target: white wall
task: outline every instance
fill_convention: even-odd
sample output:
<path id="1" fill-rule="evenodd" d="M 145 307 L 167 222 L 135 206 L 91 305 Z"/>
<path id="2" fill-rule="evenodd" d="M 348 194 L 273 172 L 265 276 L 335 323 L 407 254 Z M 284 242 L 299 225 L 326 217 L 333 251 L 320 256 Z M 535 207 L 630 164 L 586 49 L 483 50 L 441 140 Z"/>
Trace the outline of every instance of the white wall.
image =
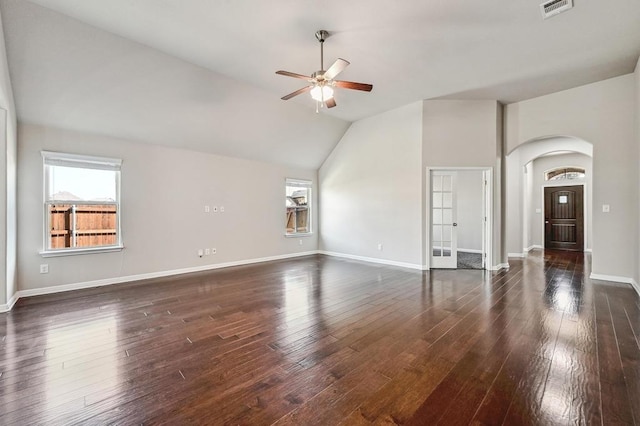
<path id="1" fill-rule="evenodd" d="M 12 89 L 10 79 L 6 54 L 3 24 L 0 16 L 0 107 L 2 116 L 0 130 L 3 134 L 0 138 L 0 170 L 4 170 L 4 173 L 0 173 L 0 311 L 6 310 L 10 301 L 16 292 L 17 288 L 16 259 L 16 247 L 17 243 L 16 224 L 17 217 L 16 202 L 16 185 L 17 139 L 16 135 L 17 121 Z"/>
<path id="2" fill-rule="evenodd" d="M 584 204 L 586 208 L 586 213 L 584 217 L 585 231 L 586 235 L 584 240 L 586 249 L 591 249 L 592 245 L 591 241 L 592 237 L 591 225 L 592 221 L 592 196 L 591 192 L 592 184 L 592 161 L 590 156 L 576 153 L 540 157 L 532 161 L 532 190 L 528 215 L 531 220 L 529 221 L 531 240 L 530 245 L 540 246 L 544 246 L 543 227 L 544 218 L 543 185 L 548 186 L 565 186 L 577 184 L 584 184 Z M 585 179 L 577 179 L 565 181 L 544 181 L 544 172 L 563 166 L 572 166 L 584 168 L 586 173 Z M 536 209 L 540 210 L 538 213 Z"/>
<path id="3" fill-rule="evenodd" d="M 424 101 L 423 120 L 423 167 L 485 167 L 493 169 L 493 209 L 492 262 L 491 269 L 507 261 L 503 252 L 502 233 L 502 205 L 501 201 L 502 161 L 502 106 L 496 101 L 429 100 L 428 100 Z"/>
<path id="4" fill-rule="evenodd" d="M 540 138 L 552 136 L 572 136 L 593 144 L 593 246 L 592 273 L 599 276 L 618 277 L 622 280 L 629 280 L 636 274 L 638 255 L 635 243 L 622 243 L 628 240 L 628 235 L 638 235 L 638 217 L 639 201 L 637 172 L 638 160 L 638 144 L 635 138 L 635 83 L 633 74 L 619 77 L 513 104 L 507 105 L 505 113 L 505 144 L 508 153 L 522 145 Z M 611 213 L 602 213 L 601 204 L 610 204 Z M 514 204 L 511 198 L 509 205 Z"/>
<path id="5" fill-rule="evenodd" d="M 636 103 L 635 107 L 636 111 L 635 117 L 636 121 L 636 145 L 639 154 L 637 158 L 638 164 L 636 167 L 637 173 L 640 168 L 640 59 L 639 57 L 635 70 L 635 83 Z M 637 254 L 636 261 L 637 269 L 636 267 L 635 278 L 636 289 L 640 294 L 640 225 L 639 227 L 639 233 L 636 242 L 636 250 Z M 638 184 L 638 192 L 639 204 L 640 202 L 640 172 L 636 181 Z"/>
<path id="6" fill-rule="evenodd" d="M 459 170 L 456 174 L 457 217 L 457 242 L 458 250 L 464 251 L 465 250 L 477 251 L 482 250 L 483 211 L 483 172 L 480 170 Z"/>
<path id="7" fill-rule="evenodd" d="M 422 207 L 423 185 L 421 162 L 422 102 L 418 102 L 353 123 L 344 136 L 319 170 L 321 232 L 320 249 L 332 253 L 370 258 L 417 267 L 422 267 Z M 377 250 L 380 243 L 384 245 L 382 250 Z"/>
<path id="8" fill-rule="evenodd" d="M 32 125 L 21 124 L 19 128 L 18 199 L 20 218 L 18 229 L 18 270 L 20 291 L 183 269 L 207 267 L 217 264 L 293 254 L 317 250 L 317 209 L 314 207 L 314 233 L 312 237 L 288 238 L 284 236 L 285 217 L 284 186 L 286 177 L 314 180 L 314 194 L 317 194 L 316 171 L 300 169 L 226 157 Z M 123 160 L 121 179 L 121 206 L 122 233 L 125 249 L 120 252 L 43 258 L 38 253 L 43 247 L 42 175 L 41 150 L 57 151 L 119 158 Z M 217 248 L 217 255 L 197 257 L 197 248 Z M 204 213 L 204 205 L 225 207 L 225 213 Z M 38 266 L 43 263 L 49 264 L 49 274 L 40 274 Z"/>

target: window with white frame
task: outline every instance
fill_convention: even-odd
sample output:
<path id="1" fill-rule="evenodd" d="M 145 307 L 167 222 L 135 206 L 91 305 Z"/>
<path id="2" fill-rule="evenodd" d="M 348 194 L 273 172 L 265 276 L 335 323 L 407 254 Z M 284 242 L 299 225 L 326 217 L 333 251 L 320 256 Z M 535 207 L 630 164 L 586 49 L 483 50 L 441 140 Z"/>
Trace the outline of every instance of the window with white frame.
<path id="1" fill-rule="evenodd" d="M 43 151 L 44 177 L 44 254 L 89 251 L 118 248 L 122 248 L 120 228 L 120 178 L 121 160 L 117 159 Z"/>
<path id="2" fill-rule="evenodd" d="M 286 178 L 286 189 L 285 193 L 286 197 L 286 234 L 291 235 L 311 233 L 311 200 L 312 182 L 305 180 L 290 179 Z"/>
<path id="3" fill-rule="evenodd" d="M 554 169 L 545 172 L 545 180 L 549 181 L 566 180 L 577 179 L 581 179 L 585 178 L 585 169 L 577 167 L 562 167 Z"/>

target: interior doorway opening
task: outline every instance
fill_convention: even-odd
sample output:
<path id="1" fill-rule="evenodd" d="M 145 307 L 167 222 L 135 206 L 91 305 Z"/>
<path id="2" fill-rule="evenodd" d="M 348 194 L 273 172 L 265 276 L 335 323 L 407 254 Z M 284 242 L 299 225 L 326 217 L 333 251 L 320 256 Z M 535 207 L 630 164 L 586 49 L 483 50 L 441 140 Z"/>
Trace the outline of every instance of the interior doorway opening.
<path id="1" fill-rule="evenodd" d="M 492 184 L 491 168 L 430 168 L 428 172 L 429 206 L 427 210 L 428 224 L 428 264 L 430 269 L 490 269 L 491 262 Z"/>

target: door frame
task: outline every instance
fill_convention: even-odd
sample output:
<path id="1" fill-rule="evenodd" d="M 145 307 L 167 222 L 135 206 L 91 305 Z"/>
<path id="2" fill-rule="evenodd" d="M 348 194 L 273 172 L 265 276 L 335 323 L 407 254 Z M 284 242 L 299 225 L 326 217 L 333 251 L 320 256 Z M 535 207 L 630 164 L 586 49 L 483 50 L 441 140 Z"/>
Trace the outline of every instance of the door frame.
<path id="1" fill-rule="evenodd" d="M 546 244 L 545 221 L 546 202 L 545 197 L 545 188 L 550 187 L 561 187 L 582 186 L 583 200 L 583 252 L 587 252 L 588 219 L 587 212 L 587 195 L 588 197 L 587 191 L 586 182 L 578 182 L 570 183 L 566 181 L 551 184 L 547 182 L 542 184 L 541 193 L 541 198 L 542 214 L 540 219 L 542 228 L 541 243 L 543 250 Z"/>
<path id="2" fill-rule="evenodd" d="M 493 178 L 494 172 L 492 167 L 433 167 L 427 166 L 425 174 L 425 193 L 423 209 L 424 219 L 423 223 L 425 231 L 424 236 L 425 240 L 423 245 L 424 249 L 423 261 L 425 270 L 431 270 L 431 258 L 433 247 L 433 243 L 431 239 L 431 201 L 432 197 L 431 180 L 431 171 L 482 171 L 484 184 L 483 193 L 483 204 L 485 216 L 485 220 L 483 228 L 483 240 L 482 245 L 484 270 L 493 270 L 493 253 L 492 249 L 493 245 Z"/>

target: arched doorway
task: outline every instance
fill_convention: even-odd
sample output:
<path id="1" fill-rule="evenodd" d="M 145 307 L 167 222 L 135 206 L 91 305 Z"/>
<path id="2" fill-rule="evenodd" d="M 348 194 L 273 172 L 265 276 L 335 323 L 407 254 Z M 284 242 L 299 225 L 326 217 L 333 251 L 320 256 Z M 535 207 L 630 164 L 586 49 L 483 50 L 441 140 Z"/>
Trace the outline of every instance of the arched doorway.
<path id="1" fill-rule="evenodd" d="M 569 185 L 579 185 L 583 187 L 584 199 L 584 220 L 582 248 L 589 251 L 592 243 L 591 220 L 592 209 L 591 202 L 593 148 L 592 144 L 579 138 L 564 136 L 549 136 L 528 141 L 519 146 L 506 156 L 506 234 L 506 246 L 509 257 L 523 257 L 531 249 L 544 247 L 545 231 L 544 188 L 561 185 L 562 181 L 550 182 L 544 180 L 544 173 L 550 169 L 564 166 L 568 167 L 577 164 L 586 168 L 590 172 L 584 179 L 572 181 Z"/>

